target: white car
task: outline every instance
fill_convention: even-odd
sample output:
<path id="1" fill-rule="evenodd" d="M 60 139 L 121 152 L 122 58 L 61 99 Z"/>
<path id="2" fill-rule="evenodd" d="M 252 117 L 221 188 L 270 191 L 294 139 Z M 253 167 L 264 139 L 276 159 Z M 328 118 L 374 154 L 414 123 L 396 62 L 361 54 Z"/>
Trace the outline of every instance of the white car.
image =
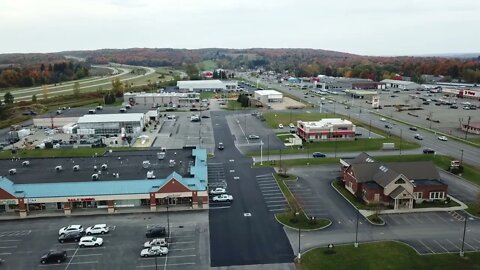
<path id="1" fill-rule="evenodd" d="M 96 224 L 96 225 L 89 227 L 86 229 L 86 233 L 87 235 L 96 234 L 105 234 L 109 232 L 109 226 L 108 228 L 107 224 Z"/>
<path id="2" fill-rule="evenodd" d="M 229 202 L 233 201 L 233 196 L 226 194 L 221 194 L 223 195 L 219 195 L 212 198 L 213 202 Z"/>
<path id="3" fill-rule="evenodd" d="M 68 225 L 70 226 L 63 227 L 59 230 L 58 234 L 60 235 L 65 234 L 71 232 L 83 232 L 83 230 L 84 230 L 82 225 Z"/>
<path id="4" fill-rule="evenodd" d="M 248 135 L 248 138 L 251 139 L 259 139 L 261 138 L 257 135 L 255 135 L 251 134 L 253 135 Z"/>
<path id="5" fill-rule="evenodd" d="M 215 188 L 211 190 L 210 189 L 210 194 L 214 195 L 218 195 L 226 193 L 226 189 L 224 188 L 219 187 Z"/>
<path id="6" fill-rule="evenodd" d="M 157 246 L 166 247 L 168 244 L 165 238 L 157 238 L 150 241 L 145 242 L 144 244 L 144 248 L 149 248 L 155 246 Z"/>
<path id="7" fill-rule="evenodd" d="M 386 119 L 385 118 L 381 118 L 380 121 L 385 122 L 386 122 Z"/>
<path id="8" fill-rule="evenodd" d="M 289 126 L 291 128 L 295 128 L 295 125 L 292 123 L 290 123 Z"/>
<path id="9" fill-rule="evenodd" d="M 283 127 L 283 124 L 279 124 L 278 127 L 279 129 L 283 129 L 284 125 Z"/>
<path id="10" fill-rule="evenodd" d="M 443 141 L 448 141 L 448 138 L 445 136 L 441 136 L 437 138 L 440 140 Z"/>
<path id="11" fill-rule="evenodd" d="M 92 236 L 85 236 L 80 239 L 79 246 L 82 247 L 90 247 L 94 246 L 97 247 L 103 245 L 103 239 L 98 237 Z"/>
<path id="12" fill-rule="evenodd" d="M 153 246 L 151 247 L 142 249 L 140 256 L 143 257 L 160 256 L 169 254 L 168 253 L 168 249 L 167 247 Z"/>

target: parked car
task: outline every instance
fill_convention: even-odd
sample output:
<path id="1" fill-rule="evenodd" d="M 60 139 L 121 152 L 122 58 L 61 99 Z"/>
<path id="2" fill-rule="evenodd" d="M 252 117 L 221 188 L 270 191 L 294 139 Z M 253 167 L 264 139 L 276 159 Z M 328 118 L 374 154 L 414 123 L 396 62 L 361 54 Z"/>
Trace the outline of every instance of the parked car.
<path id="1" fill-rule="evenodd" d="M 168 247 L 154 246 L 150 248 L 143 248 L 140 254 L 141 257 L 149 257 L 167 255 L 168 253 Z"/>
<path id="2" fill-rule="evenodd" d="M 429 148 L 425 148 L 424 150 L 423 148 L 423 153 L 426 154 L 435 154 L 435 151 L 434 150 Z"/>
<path id="3" fill-rule="evenodd" d="M 51 250 L 46 254 L 41 257 L 41 264 L 52 263 L 60 263 L 66 261 L 67 257 L 67 252 L 64 250 Z"/>
<path id="4" fill-rule="evenodd" d="M 279 129 L 283 129 L 284 125 L 283 127 L 283 124 L 279 124 L 278 127 Z"/>
<path id="5" fill-rule="evenodd" d="M 109 226 L 108 228 L 107 224 L 96 224 L 96 225 L 89 227 L 86 229 L 86 233 L 87 235 L 96 234 L 104 234 L 109 232 Z"/>
<path id="6" fill-rule="evenodd" d="M 386 119 L 385 118 L 381 118 L 380 121 L 385 122 L 386 122 Z"/>
<path id="7" fill-rule="evenodd" d="M 394 128 L 390 125 L 388 124 L 387 124 L 386 123 L 385 128 L 390 129 Z"/>
<path id="8" fill-rule="evenodd" d="M 58 239 L 58 240 L 60 243 L 71 242 L 78 242 L 84 235 L 85 237 L 85 232 L 81 231 L 73 231 L 60 235 Z"/>
<path id="9" fill-rule="evenodd" d="M 313 155 L 313 157 L 317 158 L 321 158 L 326 157 L 326 155 L 320 152 L 314 152 Z"/>
<path id="10" fill-rule="evenodd" d="M 409 130 L 416 131 L 417 131 L 417 128 L 415 127 L 409 127 Z"/>
<path id="11" fill-rule="evenodd" d="M 444 141 L 448 141 L 448 138 L 445 136 L 440 136 L 439 135 L 438 140 Z"/>
<path id="12" fill-rule="evenodd" d="M 229 202 L 233 201 L 233 196 L 226 194 L 221 194 L 223 195 L 218 195 L 212 198 L 214 199 L 211 199 L 215 202 Z"/>
<path id="13" fill-rule="evenodd" d="M 80 247 L 93 247 L 93 246 L 97 247 L 103 245 L 103 239 L 98 237 L 92 236 L 85 236 L 81 238 L 79 244 Z"/>
<path id="14" fill-rule="evenodd" d="M 248 135 L 248 138 L 251 139 L 259 139 L 261 138 L 257 135 L 256 135 L 250 134 L 252 135 Z"/>
<path id="15" fill-rule="evenodd" d="M 210 194 L 214 195 L 218 195 L 226 193 L 226 189 L 225 188 L 217 187 L 217 188 L 210 190 Z"/>
<path id="16" fill-rule="evenodd" d="M 157 238 L 150 241 L 145 242 L 143 246 L 145 248 L 149 248 L 153 246 L 167 246 L 168 244 L 165 238 Z"/>
<path id="17" fill-rule="evenodd" d="M 68 225 L 70 226 L 63 227 L 60 229 L 58 234 L 61 235 L 70 232 L 76 231 L 83 232 L 84 230 L 83 226 L 81 225 Z"/>
<path id="18" fill-rule="evenodd" d="M 295 126 L 292 122 L 291 124 L 290 122 L 289 127 L 293 129 L 294 127 L 295 129 Z"/>
<path id="19" fill-rule="evenodd" d="M 415 134 L 414 137 L 415 139 L 419 140 L 423 140 L 423 137 L 419 134 Z"/>
<path id="20" fill-rule="evenodd" d="M 218 149 L 221 150 L 225 149 L 224 148 L 224 145 L 221 141 L 218 145 Z"/>
<path id="21" fill-rule="evenodd" d="M 157 226 L 153 227 L 151 227 L 147 229 L 146 233 L 146 237 L 150 238 L 155 237 L 165 237 L 167 236 L 165 227 Z"/>

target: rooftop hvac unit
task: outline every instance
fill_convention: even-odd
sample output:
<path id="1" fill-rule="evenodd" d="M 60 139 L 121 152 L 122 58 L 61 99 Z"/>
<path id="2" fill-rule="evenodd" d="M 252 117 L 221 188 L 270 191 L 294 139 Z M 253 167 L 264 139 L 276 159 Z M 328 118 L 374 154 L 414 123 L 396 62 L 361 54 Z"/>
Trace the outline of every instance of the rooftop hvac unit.
<path id="1" fill-rule="evenodd" d="M 103 170 L 107 170 L 108 168 L 107 164 L 102 164 L 101 169 Z"/>
<path id="2" fill-rule="evenodd" d="M 10 169 L 9 172 L 9 174 L 12 175 L 16 174 L 16 169 L 12 168 L 14 169 Z"/>
<path id="3" fill-rule="evenodd" d="M 80 170 L 80 166 L 78 165 L 74 165 L 73 167 L 73 171 L 79 171 Z"/>
<path id="4" fill-rule="evenodd" d="M 147 174 L 147 179 L 155 179 L 156 178 L 153 171 L 148 171 Z"/>
<path id="5" fill-rule="evenodd" d="M 56 166 L 55 169 L 57 172 L 61 172 L 63 169 L 63 167 L 61 166 Z"/>
<path id="6" fill-rule="evenodd" d="M 170 160 L 169 163 L 169 167 L 171 167 L 171 168 L 175 166 L 176 163 L 175 160 Z"/>
<path id="7" fill-rule="evenodd" d="M 150 167 L 151 164 L 150 163 L 148 160 L 142 162 L 142 167 L 146 169 Z"/>
<path id="8" fill-rule="evenodd" d="M 98 180 L 99 176 L 98 174 L 92 174 L 92 180 L 95 180 L 93 181 Z"/>
<path id="9" fill-rule="evenodd" d="M 28 161 L 23 161 L 22 164 L 22 166 L 26 167 L 30 165 L 30 162 Z"/>

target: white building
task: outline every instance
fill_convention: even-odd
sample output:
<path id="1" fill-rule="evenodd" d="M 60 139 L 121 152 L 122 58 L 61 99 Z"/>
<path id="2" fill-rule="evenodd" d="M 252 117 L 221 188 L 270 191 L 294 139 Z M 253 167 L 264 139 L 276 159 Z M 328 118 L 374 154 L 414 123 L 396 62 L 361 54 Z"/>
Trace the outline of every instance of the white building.
<path id="1" fill-rule="evenodd" d="M 207 91 L 222 91 L 237 90 L 238 85 L 238 81 L 230 81 L 210 80 L 192 80 L 188 81 L 177 81 L 177 86 L 180 91 L 196 92 Z"/>
<path id="2" fill-rule="evenodd" d="M 387 88 L 397 88 L 403 90 L 415 90 L 421 87 L 420 85 L 414 82 L 408 81 L 394 80 L 388 79 L 384 79 L 386 80 L 382 80 L 381 83 L 385 83 Z"/>
<path id="3" fill-rule="evenodd" d="M 135 135 L 139 133 L 143 130 L 145 123 L 145 115 L 142 113 L 123 113 L 119 114 L 91 114 L 85 115 L 79 118 L 77 123 L 78 127 L 77 134 L 84 135 L 116 135 L 118 136 L 122 134 L 129 135 Z"/>
<path id="4" fill-rule="evenodd" d="M 162 107 L 190 107 L 194 106 L 199 105 L 200 99 L 200 93 L 178 93 L 174 92 L 152 93 L 147 93 L 143 92 L 135 93 L 124 93 L 124 100 L 131 104 L 136 104 L 149 106 Z"/>
<path id="5" fill-rule="evenodd" d="M 338 118 L 326 118 L 319 121 L 297 121 L 297 133 L 303 140 L 310 141 L 320 141 L 337 140 L 335 139 L 344 140 L 352 140 L 355 138 L 355 134 L 356 126 L 350 121 Z"/>
<path id="6" fill-rule="evenodd" d="M 273 102 L 283 102 L 283 95 L 282 93 L 275 90 L 258 90 L 254 92 L 254 98 L 264 104 L 270 103 Z"/>

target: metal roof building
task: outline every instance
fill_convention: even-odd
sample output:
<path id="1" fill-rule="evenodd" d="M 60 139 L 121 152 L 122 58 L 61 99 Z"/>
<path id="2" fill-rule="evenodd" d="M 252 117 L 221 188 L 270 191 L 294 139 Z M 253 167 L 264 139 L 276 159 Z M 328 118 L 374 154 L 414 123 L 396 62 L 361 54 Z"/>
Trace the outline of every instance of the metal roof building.
<path id="1" fill-rule="evenodd" d="M 190 92 L 211 91 L 237 90 L 238 82 L 236 81 L 230 81 L 210 80 L 192 80 L 188 81 L 177 81 L 177 87 L 181 90 L 185 90 Z"/>
<path id="2" fill-rule="evenodd" d="M 145 124 L 145 115 L 142 113 L 120 113 L 118 114 L 91 114 L 85 115 L 79 118 L 77 123 L 78 127 L 77 133 L 83 135 L 100 135 L 137 134 L 142 130 Z"/>

